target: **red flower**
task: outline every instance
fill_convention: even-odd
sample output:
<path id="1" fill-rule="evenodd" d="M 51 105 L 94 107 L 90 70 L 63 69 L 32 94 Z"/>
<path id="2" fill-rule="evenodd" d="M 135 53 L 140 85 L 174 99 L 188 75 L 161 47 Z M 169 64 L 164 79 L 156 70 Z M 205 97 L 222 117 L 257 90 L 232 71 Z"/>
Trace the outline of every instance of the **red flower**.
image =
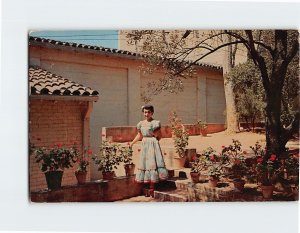
<path id="1" fill-rule="evenodd" d="M 90 155 L 93 153 L 91 149 L 90 148 L 87 152 L 89 156 Z"/>
<path id="2" fill-rule="evenodd" d="M 240 165 L 241 163 L 242 162 L 238 159 L 237 158 L 234 162 L 235 165 Z"/>
<path id="3" fill-rule="evenodd" d="M 273 154 L 271 155 L 269 160 L 274 161 L 278 158 L 275 156 L 277 155 Z"/>
<path id="4" fill-rule="evenodd" d="M 210 155 L 210 160 L 213 161 L 215 160 L 215 156 L 214 155 Z"/>
<path id="5" fill-rule="evenodd" d="M 259 157 L 257 160 L 258 161 L 256 162 L 261 164 L 263 161 L 263 159 Z"/>
<path id="6" fill-rule="evenodd" d="M 62 147 L 62 145 L 63 144 L 59 143 L 58 142 L 57 147 Z"/>
<path id="7" fill-rule="evenodd" d="M 192 158 L 192 159 L 194 162 L 197 158 L 195 154 Z"/>

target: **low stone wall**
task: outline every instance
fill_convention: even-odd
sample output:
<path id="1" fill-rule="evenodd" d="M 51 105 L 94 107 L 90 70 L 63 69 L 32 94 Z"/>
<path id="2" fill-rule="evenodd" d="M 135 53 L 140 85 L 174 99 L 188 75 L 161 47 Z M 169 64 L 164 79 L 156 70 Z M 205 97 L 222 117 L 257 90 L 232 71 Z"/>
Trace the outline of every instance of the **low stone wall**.
<path id="1" fill-rule="evenodd" d="M 102 140 L 106 140 L 114 142 L 128 142 L 133 140 L 137 133 L 137 130 L 135 126 L 121 126 L 117 127 L 103 127 L 102 130 L 101 136 Z M 225 125 L 223 124 L 216 124 L 210 123 L 212 124 L 207 124 L 207 133 L 213 133 L 220 132 L 225 130 Z M 192 137 L 193 136 L 200 135 L 200 132 L 199 127 L 196 126 L 191 124 L 184 124 L 184 125 L 186 129 Z M 162 126 L 161 129 L 162 137 L 165 138 L 169 138 L 172 136 L 171 133 L 171 128 L 168 126 Z"/>
<path id="2" fill-rule="evenodd" d="M 134 182 L 134 176 L 129 177 L 117 177 L 112 180 L 103 180 L 88 182 L 82 185 L 77 185 L 63 186 L 61 189 L 53 191 L 43 190 L 30 193 L 30 198 L 32 202 L 110 202 L 129 198 L 141 195 L 142 193 L 142 186 Z"/>

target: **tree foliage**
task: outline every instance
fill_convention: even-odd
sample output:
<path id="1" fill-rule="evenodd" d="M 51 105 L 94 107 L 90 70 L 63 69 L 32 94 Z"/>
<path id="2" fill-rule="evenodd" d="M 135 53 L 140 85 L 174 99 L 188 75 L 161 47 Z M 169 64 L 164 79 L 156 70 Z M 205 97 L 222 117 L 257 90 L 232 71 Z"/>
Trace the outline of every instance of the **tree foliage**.
<path id="1" fill-rule="evenodd" d="M 133 31 L 127 35 L 131 43 L 136 44 L 142 40 L 142 52 L 147 60 L 155 66 L 148 68 L 151 73 L 154 69 L 163 68 L 167 71 L 165 77 L 161 79 L 157 87 L 158 93 L 163 90 L 170 90 L 174 87 L 182 87 L 182 78 L 190 77 L 194 75 L 194 66 L 198 64 L 204 58 L 228 46 L 241 45 L 246 49 L 250 58 L 259 71 L 259 78 L 264 91 L 266 125 L 267 157 L 274 153 L 280 156 L 285 150 L 285 145 L 294 133 L 298 132 L 299 124 L 299 112 L 294 110 L 293 115 L 290 107 L 289 109 L 290 101 L 289 94 L 292 96 L 296 93 L 285 93 L 284 86 L 294 85 L 292 81 L 289 81 L 290 77 L 299 76 L 299 66 L 297 65 L 290 69 L 293 65 L 299 62 L 299 32 L 296 30 L 249 30 L 231 31 L 227 30 L 219 31 L 211 31 L 207 32 L 203 35 L 197 37 L 197 31 L 188 30 L 184 31 L 172 31 L 142 30 L 140 31 Z M 291 117 L 286 117 L 282 118 L 284 112 L 289 112 Z M 225 36 L 230 36 L 230 40 L 224 40 Z"/>

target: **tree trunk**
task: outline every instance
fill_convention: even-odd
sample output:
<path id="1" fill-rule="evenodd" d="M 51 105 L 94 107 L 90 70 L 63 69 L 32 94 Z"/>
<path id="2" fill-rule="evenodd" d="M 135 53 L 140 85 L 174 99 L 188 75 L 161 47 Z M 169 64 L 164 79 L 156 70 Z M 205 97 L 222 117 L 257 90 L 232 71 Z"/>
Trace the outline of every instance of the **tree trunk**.
<path id="1" fill-rule="evenodd" d="M 227 46 L 225 50 L 223 66 L 224 87 L 225 94 L 226 108 L 226 115 L 227 129 L 226 131 L 230 133 L 237 132 L 239 131 L 237 116 L 236 109 L 236 105 L 234 100 L 234 96 L 232 82 L 228 80 L 227 75 L 230 71 L 231 71 L 233 62 L 232 61 L 232 48 L 231 46 Z M 224 43 L 228 43 L 231 39 L 229 35 L 225 35 L 225 39 Z"/>
<path id="2" fill-rule="evenodd" d="M 266 100 L 266 147 L 267 151 L 265 160 L 266 159 L 268 159 L 271 154 L 274 154 L 280 158 L 285 150 L 285 143 L 283 144 L 281 139 L 282 135 L 282 128 L 280 120 L 281 110 L 281 94 L 279 94 L 281 90 L 278 90 L 274 87 L 271 89 L 273 93 L 278 93 L 275 95 L 271 93 L 267 93 Z"/>

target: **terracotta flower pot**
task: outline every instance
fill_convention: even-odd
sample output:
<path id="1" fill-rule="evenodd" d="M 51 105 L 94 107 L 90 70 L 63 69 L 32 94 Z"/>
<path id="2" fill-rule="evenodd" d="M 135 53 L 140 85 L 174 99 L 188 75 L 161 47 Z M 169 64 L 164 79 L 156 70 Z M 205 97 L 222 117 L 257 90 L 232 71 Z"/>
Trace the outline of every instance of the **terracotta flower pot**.
<path id="1" fill-rule="evenodd" d="M 207 129 L 201 129 L 201 135 L 205 137 L 207 136 Z"/>
<path id="2" fill-rule="evenodd" d="M 273 195 L 274 186 L 272 185 L 261 185 L 262 194 L 265 199 L 271 199 Z"/>
<path id="3" fill-rule="evenodd" d="M 209 182 L 208 183 L 210 187 L 216 187 L 218 183 L 219 179 L 215 177 L 211 176 L 209 178 Z"/>
<path id="4" fill-rule="evenodd" d="M 128 177 L 134 175 L 135 165 L 136 164 L 126 164 L 125 166 L 124 164 L 125 172 L 126 176 Z"/>
<path id="5" fill-rule="evenodd" d="M 76 170 L 75 175 L 77 179 L 78 184 L 84 184 L 86 182 L 87 172 L 88 171 L 77 171 Z"/>
<path id="6" fill-rule="evenodd" d="M 240 179 L 234 179 L 233 182 L 235 188 L 241 192 L 244 190 L 245 181 Z"/>
<path id="7" fill-rule="evenodd" d="M 200 173 L 196 172 L 190 172 L 191 178 L 193 183 L 199 183 L 200 179 Z"/>
<path id="8" fill-rule="evenodd" d="M 113 171 L 109 171 L 111 172 L 102 172 L 103 178 L 105 180 L 113 180 L 115 176 L 115 172 Z"/>
<path id="9" fill-rule="evenodd" d="M 46 178 L 48 189 L 53 190 L 57 190 L 61 188 L 62 179 L 63 175 L 63 171 L 49 171 L 44 173 Z"/>

